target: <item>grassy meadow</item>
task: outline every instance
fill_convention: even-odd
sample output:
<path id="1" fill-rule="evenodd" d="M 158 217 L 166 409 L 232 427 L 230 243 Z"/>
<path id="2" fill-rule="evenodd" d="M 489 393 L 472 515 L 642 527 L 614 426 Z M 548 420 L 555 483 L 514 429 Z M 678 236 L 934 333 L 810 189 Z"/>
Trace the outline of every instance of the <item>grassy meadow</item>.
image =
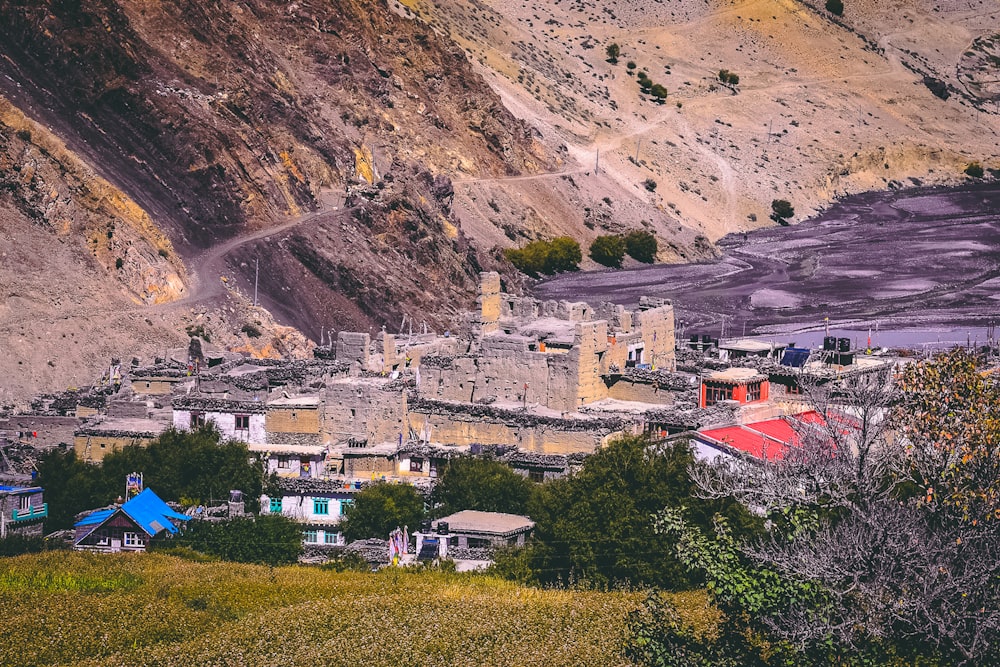
<path id="1" fill-rule="evenodd" d="M 367 666 L 472 665 L 626 665 L 621 653 L 627 614 L 641 602 L 640 594 L 533 589 L 486 576 L 422 572 L 339 573 L 314 567 L 296 566 L 274 568 L 219 562 L 196 562 L 162 554 L 100 555 L 70 552 L 49 552 L 0 560 L 0 664 L 9 666 L 46 665 L 363 665 Z M 688 621 L 704 626 L 714 620 L 703 593 L 675 595 L 674 602 Z"/>

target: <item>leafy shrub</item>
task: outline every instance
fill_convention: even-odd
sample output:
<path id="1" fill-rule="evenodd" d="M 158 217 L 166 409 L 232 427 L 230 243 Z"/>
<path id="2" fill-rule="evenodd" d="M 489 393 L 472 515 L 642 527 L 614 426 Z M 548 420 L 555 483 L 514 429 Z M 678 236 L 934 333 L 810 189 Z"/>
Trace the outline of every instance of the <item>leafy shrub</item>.
<path id="1" fill-rule="evenodd" d="M 734 86 L 739 84 L 740 79 L 737 73 L 725 69 L 720 69 L 718 76 L 719 81 L 725 84 Z"/>
<path id="2" fill-rule="evenodd" d="M 656 181 L 650 178 L 644 180 L 643 184 L 646 190 L 653 193 L 656 189 L 657 185 Z"/>
<path id="3" fill-rule="evenodd" d="M 302 536 L 300 524 L 279 514 L 269 514 L 257 517 L 243 517 L 217 523 L 200 520 L 189 522 L 183 534 L 163 543 L 172 546 L 184 547 L 230 561 L 271 565 L 278 565 L 295 563 L 302 551 Z"/>
<path id="4" fill-rule="evenodd" d="M 64 543 L 47 540 L 41 537 L 27 536 L 14 533 L 0 540 L 0 557 L 14 556 L 24 554 L 35 553 L 64 547 Z"/>
<path id="5" fill-rule="evenodd" d="M 668 92 L 665 86 L 659 84 L 655 84 L 650 87 L 649 92 L 653 97 L 657 98 L 657 100 L 661 102 L 667 98 Z"/>
<path id="6" fill-rule="evenodd" d="M 20 139 L 27 142 L 31 140 L 32 136 L 31 131 L 27 129 L 21 129 L 16 132 L 16 136 Z"/>
<path id="7" fill-rule="evenodd" d="M 838 16 L 842 16 L 844 9 L 844 5 L 842 0 L 827 0 L 825 6 L 827 11 Z"/>
<path id="8" fill-rule="evenodd" d="M 626 246 L 625 241 L 620 235 L 603 235 L 598 237 L 590 244 L 589 256 L 595 261 L 602 265 L 614 268 L 620 268 L 626 251 Z"/>
<path id="9" fill-rule="evenodd" d="M 460 457 L 451 460 L 440 477 L 432 493 L 435 516 L 442 516 L 463 510 L 472 510 L 524 514 L 534 484 L 501 462 L 490 459 L 467 457 Z"/>
<path id="10" fill-rule="evenodd" d="M 658 248 L 658 243 L 655 236 L 652 233 L 640 230 L 635 230 L 628 233 L 624 238 L 625 248 L 625 252 L 630 256 L 638 261 L 645 263 L 654 263 Z"/>
<path id="11" fill-rule="evenodd" d="M 345 518 L 341 526 L 344 535 L 348 541 L 369 538 L 387 539 L 389 532 L 398 527 L 408 526 L 413 530 L 425 516 L 423 498 L 414 487 L 406 484 L 392 484 L 381 482 L 368 487 L 355 495 L 354 500 L 345 510 Z"/>
<path id="12" fill-rule="evenodd" d="M 124 264 L 124 260 L 120 257 L 116 259 L 115 264 L 116 269 L 118 270 L 122 269 Z"/>
<path id="13" fill-rule="evenodd" d="M 169 252 L 165 249 L 162 248 L 158 250 L 158 255 L 163 258 L 165 258 L 165 259 L 169 257 Z"/>
<path id="14" fill-rule="evenodd" d="M 633 61 L 629 61 L 626 66 L 628 70 L 635 70 L 637 66 L 637 64 Z"/>
<path id="15" fill-rule="evenodd" d="M 771 219 L 781 225 L 788 225 L 787 219 L 794 217 L 794 209 L 789 201 L 780 199 L 776 199 L 772 201 L 771 207 L 772 209 Z"/>
<path id="16" fill-rule="evenodd" d="M 977 160 L 968 164 L 964 170 L 965 174 L 973 178 L 983 178 L 984 174 L 984 170 L 982 166 Z"/>
<path id="17" fill-rule="evenodd" d="M 562 271 L 576 271 L 582 258 L 582 253 L 578 242 L 569 237 L 558 237 L 549 241 L 541 240 L 532 242 L 519 249 L 507 249 L 504 253 L 507 258 L 518 269 L 523 272 L 536 277 L 540 274 L 550 275 Z"/>
<path id="18" fill-rule="evenodd" d="M 616 43 L 610 43 L 606 48 L 606 54 L 608 57 L 608 62 L 613 64 L 617 64 L 618 58 L 620 55 L 620 46 Z"/>

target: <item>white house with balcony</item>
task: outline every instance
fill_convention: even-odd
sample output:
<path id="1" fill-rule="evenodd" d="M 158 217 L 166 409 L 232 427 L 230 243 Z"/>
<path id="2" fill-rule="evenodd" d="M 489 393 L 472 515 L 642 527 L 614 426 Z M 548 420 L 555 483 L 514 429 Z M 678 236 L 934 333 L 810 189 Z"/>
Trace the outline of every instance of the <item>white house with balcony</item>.
<path id="1" fill-rule="evenodd" d="M 336 546 L 344 544 L 344 539 L 339 527 L 346 509 L 353 501 L 354 496 L 363 486 L 359 483 L 301 477 L 297 478 L 279 477 L 273 495 L 264 493 L 261 497 L 261 514 L 281 514 L 303 525 L 303 542 L 308 546 Z"/>
<path id="2" fill-rule="evenodd" d="M 196 395 L 176 397 L 172 402 L 173 414 L 173 426 L 179 430 L 193 430 L 210 422 L 214 424 L 225 439 L 231 439 L 247 443 L 262 443 L 266 441 L 266 404 L 262 401 L 234 400 Z"/>

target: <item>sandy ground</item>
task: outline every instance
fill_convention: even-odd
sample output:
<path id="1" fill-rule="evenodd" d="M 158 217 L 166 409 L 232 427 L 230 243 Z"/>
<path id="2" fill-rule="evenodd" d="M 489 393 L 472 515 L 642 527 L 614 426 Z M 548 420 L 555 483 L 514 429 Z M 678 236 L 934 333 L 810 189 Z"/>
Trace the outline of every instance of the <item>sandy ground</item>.
<path id="1" fill-rule="evenodd" d="M 790 331 L 820 327 L 826 317 L 834 328 L 862 330 L 877 323 L 880 330 L 913 328 L 925 331 L 908 342 L 935 341 L 942 329 L 971 327 L 977 330 L 1000 318 L 1000 190 L 1000 186 L 978 185 L 948 190 L 921 189 L 892 193 L 872 193 L 846 198 L 815 219 L 792 227 L 781 227 L 730 236 L 720 242 L 726 253 L 719 261 L 679 266 L 658 266 L 627 271 L 566 274 L 537 285 L 536 294 L 544 298 L 635 303 L 642 294 L 673 299 L 679 321 L 690 332 L 720 334 L 724 325 L 727 335 Z"/>

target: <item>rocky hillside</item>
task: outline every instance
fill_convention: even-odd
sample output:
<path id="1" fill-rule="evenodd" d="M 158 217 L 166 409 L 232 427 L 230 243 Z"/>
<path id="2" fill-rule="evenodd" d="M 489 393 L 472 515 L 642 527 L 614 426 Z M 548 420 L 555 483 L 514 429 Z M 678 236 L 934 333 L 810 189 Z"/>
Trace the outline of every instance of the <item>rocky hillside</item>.
<path id="1" fill-rule="evenodd" d="M 771 201 L 778 198 L 792 201 L 799 220 L 846 193 L 961 180 L 969 161 L 1000 169 L 1000 57 L 1000 5 L 986 0 L 844 0 L 842 16 L 825 10 L 825 0 L 585 0 L 508 2 L 504 0 L 403 0 L 408 10 L 459 42 L 510 108 L 536 125 L 547 139 L 565 144 L 565 154 L 577 161 L 575 184 L 566 179 L 457 183 L 456 208 L 490 216 L 483 202 L 495 202 L 502 212 L 517 201 L 522 209 L 545 211 L 546 223 L 581 229 L 587 240 L 599 233 L 646 225 L 668 244 L 665 260 L 698 257 L 692 237 L 713 241 L 726 234 L 770 224 Z M 648 94 L 654 84 L 666 88 L 665 101 Z M 619 46 L 618 62 L 609 62 L 607 47 Z M 720 82 L 722 69 L 737 75 Z"/>
<path id="2" fill-rule="evenodd" d="M 496 264 L 488 248 L 471 246 L 451 208 L 451 178 L 495 178 L 549 169 L 553 159 L 527 126 L 513 117 L 472 69 L 463 52 L 422 24 L 400 17 L 380 1 L 220 2 L 117 0 L 0 1 L 0 209 L 6 251 L 25 258 L 58 241 L 79 263 L 50 272 L 43 258 L 0 303 L 0 327 L 5 330 L 58 313 L 82 289 L 82 310 L 175 302 L 155 309 L 191 319 L 191 309 L 218 308 L 229 298 L 250 299 L 258 261 L 260 301 L 318 341 L 321 330 L 367 328 L 399 322 L 403 314 L 439 326 L 472 300 L 479 268 Z M 165 345 L 184 337 L 179 318 L 148 342 Z M 217 338 L 240 331 L 239 318 L 216 316 Z M 58 344 L 42 332 L 33 345 Z M 37 364 L 26 351 L 21 362 Z M 68 329 L 76 311 L 67 311 Z"/>

